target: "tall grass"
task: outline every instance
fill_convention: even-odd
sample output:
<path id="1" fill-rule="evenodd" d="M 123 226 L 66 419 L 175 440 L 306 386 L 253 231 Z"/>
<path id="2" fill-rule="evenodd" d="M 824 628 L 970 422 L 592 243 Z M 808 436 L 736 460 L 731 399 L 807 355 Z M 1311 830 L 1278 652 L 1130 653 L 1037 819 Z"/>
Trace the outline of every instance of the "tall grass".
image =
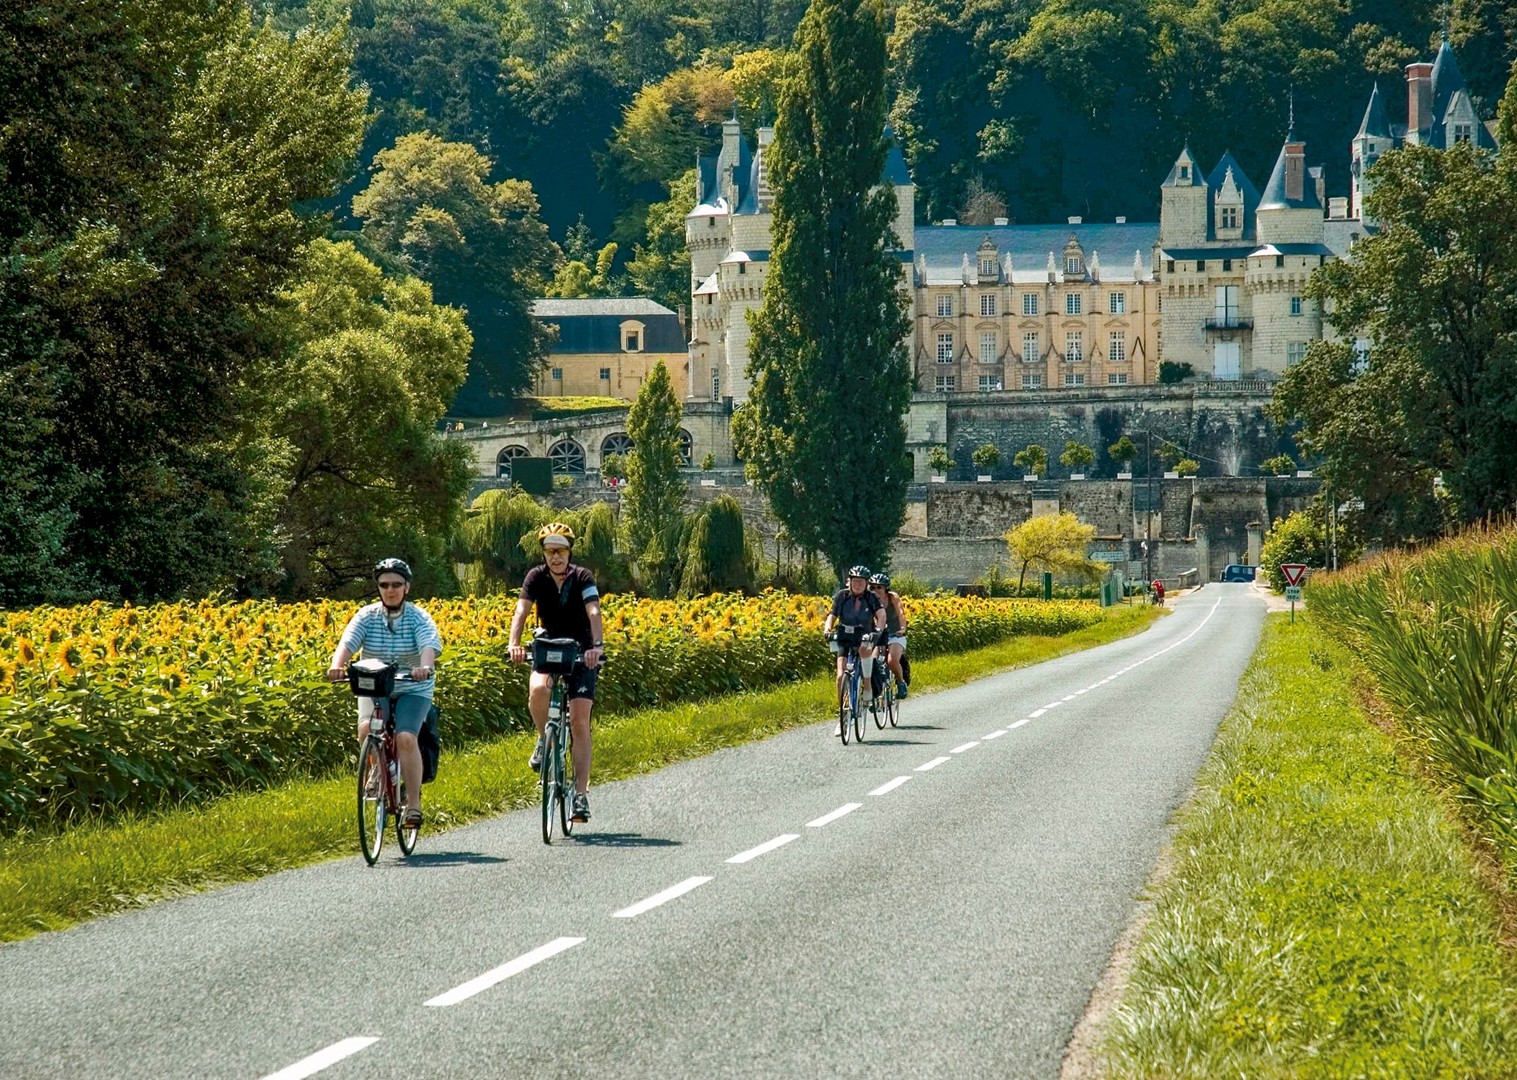
<path id="1" fill-rule="evenodd" d="M 1354 648 L 1372 672 L 1383 697 L 1395 708 L 1408 732 L 1423 743 L 1433 768 L 1457 785 L 1503 853 L 1509 867 L 1517 868 L 1517 527 L 1474 530 L 1419 553 L 1384 556 L 1337 574 L 1314 578 L 1308 594 L 1316 618 Z"/>

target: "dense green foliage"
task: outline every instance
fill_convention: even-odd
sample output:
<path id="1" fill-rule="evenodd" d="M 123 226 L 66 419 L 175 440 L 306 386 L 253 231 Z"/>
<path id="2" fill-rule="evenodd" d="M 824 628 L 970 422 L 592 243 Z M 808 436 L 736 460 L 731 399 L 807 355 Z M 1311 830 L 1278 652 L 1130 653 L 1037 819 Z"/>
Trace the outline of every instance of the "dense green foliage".
<path id="1" fill-rule="evenodd" d="M 1260 564 L 1272 589 L 1281 593 L 1287 585 L 1280 567 L 1281 563 L 1295 563 L 1318 569 L 1327 566 L 1327 541 L 1326 530 L 1319 514 L 1309 510 L 1292 512 L 1288 517 L 1274 521 L 1264 540 L 1260 557 Z"/>
<path id="2" fill-rule="evenodd" d="M 1517 873 L 1517 532 L 1510 528 L 1490 533 L 1473 532 L 1416 555 L 1377 559 L 1311 582 L 1307 595 L 1314 618 L 1346 641 L 1372 673 L 1381 693 L 1436 771 L 1461 790 L 1482 833 L 1494 839 L 1510 871 Z"/>
<path id="3" fill-rule="evenodd" d="M 875 0 L 814 0 L 798 32 L 792 78 L 784 85 L 768 171 L 774 193 L 771 261 L 761 310 L 749 319 L 753 331 L 748 374 L 754 385 L 741 423 L 733 425 L 736 445 L 777 516 L 798 544 L 821 552 L 839 574 L 851 563 L 884 566 L 890 539 L 901 526 L 911 471 L 903 419 L 910 398 L 911 370 L 902 342 L 908 329 L 892 226 L 896 205 L 892 192 L 879 184 L 885 162 L 885 55 L 882 12 Z"/>
<path id="4" fill-rule="evenodd" d="M 1238 1077 L 1334 1080 L 1345 1077 L 1505 1077 L 1517 1070 L 1517 1001 L 1501 946 L 1496 915 L 1466 843 L 1438 798 L 1399 763 L 1391 743 L 1357 707 L 1351 656 L 1323 633 L 1315 617 L 1307 624 L 1272 619 L 1174 839 L 1172 865 L 1155 891 L 1153 915 L 1137 943 L 1129 981 L 1105 1031 L 1103 1075 L 1119 1080 Z"/>
<path id="5" fill-rule="evenodd" d="M 641 387 L 628 417 L 628 433 L 634 443 L 626 467 L 627 479 L 622 498 L 621 526 L 625 549 L 633 563 L 642 589 L 656 596 L 670 596 L 679 586 L 679 563 L 685 543 L 686 520 L 681 506 L 686 486 L 680 471 L 682 462 L 678 435 L 683 413 L 665 364 L 660 360 Z"/>
<path id="6" fill-rule="evenodd" d="M 749 544 L 740 504 L 730 494 L 718 497 L 700 511 L 692 524 L 683 562 L 679 595 L 687 598 L 715 592 L 751 591 L 755 582 L 756 560 Z"/>
<path id="7" fill-rule="evenodd" d="M 1368 537 L 1390 543 L 1436 533 L 1445 522 L 1433 481 L 1441 473 L 1455 520 L 1468 523 L 1517 507 L 1517 282 L 1517 148 L 1514 142 L 1497 156 L 1466 143 L 1446 152 L 1412 146 L 1387 154 L 1370 170 L 1374 185 L 1365 205 L 1381 229 L 1355 246 L 1353 260 L 1331 262 L 1313 278 L 1312 294 L 1327 304 L 1340 340 L 1312 343 L 1305 361 L 1288 370 L 1274 400 L 1277 418 L 1303 425 L 1297 440 L 1306 454 L 1321 459 L 1320 474 L 1334 490 L 1353 494 L 1362 504 L 1353 526 Z"/>

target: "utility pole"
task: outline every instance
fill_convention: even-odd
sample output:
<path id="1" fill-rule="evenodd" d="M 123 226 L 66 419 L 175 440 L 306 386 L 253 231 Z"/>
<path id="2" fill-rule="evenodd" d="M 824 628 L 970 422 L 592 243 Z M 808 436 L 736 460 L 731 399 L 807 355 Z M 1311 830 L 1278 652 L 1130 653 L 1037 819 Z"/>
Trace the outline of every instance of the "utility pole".
<path id="1" fill-rule="evenodd" d="M 1147 517 L 1145 551 L 1147 561 L 1145 586 L 1153 580 L 1152 566 L 1153 562 L 1153 545 L 1152 528 L 1153 506 L 1153 473 L 1152 436 L 1151 431 L 1145 431 L 1147 454 L 1146 461 L 1148 493 L 1147 506 Z"/>

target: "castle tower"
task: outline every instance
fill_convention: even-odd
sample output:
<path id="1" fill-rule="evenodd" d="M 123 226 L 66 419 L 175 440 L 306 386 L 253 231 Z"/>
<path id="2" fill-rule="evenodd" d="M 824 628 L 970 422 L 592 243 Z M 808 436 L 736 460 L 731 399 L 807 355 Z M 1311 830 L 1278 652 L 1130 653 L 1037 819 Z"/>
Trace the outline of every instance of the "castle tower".
<path id="1" fill-rule="evenodd" d="M 1370 183 L 1366 177 L 1367 171 L 1382 154 L 1394 146 L 1394 139 L 1377 81 L 1374 87 L 1360 127 L 1351 144 L 1351 196 L 1350 217 L 1363 219 L 1363 201 L 1369 192 Z"/>
<path id="2" fill-rule="evenodd" d="M 1165 247 L 1194 247 L 1205 243 L 1207 239 L 1208 205 L 1208 190 L 1205 179 L 1188 145 L 1183 149 L 1162 186 L 1161 197 L 1160 232 L 1161 242 Z"/>

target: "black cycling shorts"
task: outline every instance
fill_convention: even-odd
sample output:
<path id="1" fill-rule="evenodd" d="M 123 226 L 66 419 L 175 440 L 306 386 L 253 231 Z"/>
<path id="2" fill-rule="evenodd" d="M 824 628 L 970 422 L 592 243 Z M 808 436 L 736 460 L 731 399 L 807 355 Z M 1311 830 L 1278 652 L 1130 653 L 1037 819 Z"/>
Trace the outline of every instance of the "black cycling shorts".
<path id="1" fill-rule="evenodd" d="M 576 664 L 571 674 L 564 678 L 568 700 L 581 699 L 594 701 L 598 674 L 598 669 L 591 670 L 581 663 Z"/>

